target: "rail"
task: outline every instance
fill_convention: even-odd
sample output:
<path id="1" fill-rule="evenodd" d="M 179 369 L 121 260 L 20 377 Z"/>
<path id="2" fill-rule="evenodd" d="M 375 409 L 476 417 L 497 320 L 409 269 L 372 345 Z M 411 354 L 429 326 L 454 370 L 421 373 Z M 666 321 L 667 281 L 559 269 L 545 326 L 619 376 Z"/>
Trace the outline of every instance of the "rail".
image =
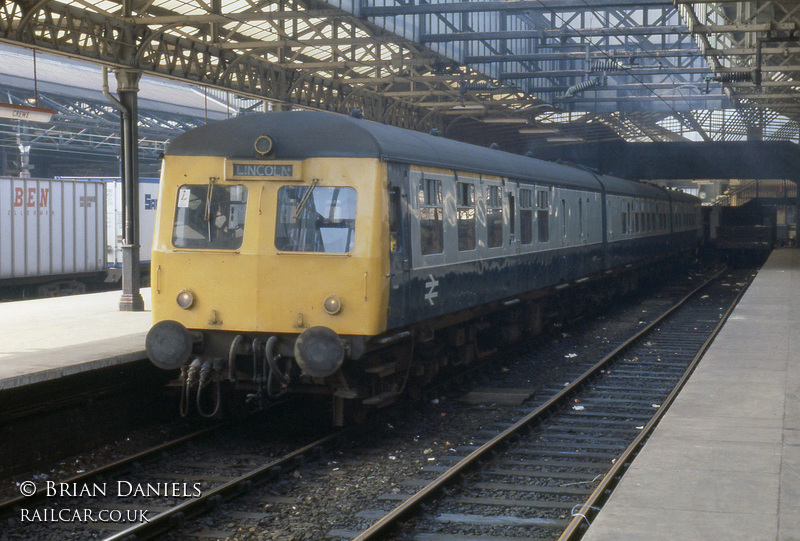
<path id="1" fill-rule="evenodd" d="M 210 426 L 145 450 L 100 467 L 59 481 L 59 485 L 79 486 L 93 480 L 109 476 L 113 473 L 117 473 L 133 467 L 138 464 L 145 463 L 156 458 L 161 454 L 216 431 L 231 423 L 222 423 Z M 46 498 L 46 491 L 37 489 L 34 494 L 18 497 L 0 502 L 0 517 L 7 515 L 17 507 L 22 505 L 31 506 L 42 501 Z"/>
<path id="2" fill-rule="evenodd" d="M 743 288 L 722 316 L 716 327 L 706 339 L 692 360 L 688 368 L 677 384 L 663 402 L 655 415 L 645 426 L 641 432 L 620 456 L 583 505 L 580 510 L 575 513 L 573 519 L 559 538 L 559 541 L 574 541 L 580 538 L 583 533 L 583 528 L 597 513 L 600 504 L 606 500 L 611 491 L 616 486 L 627 467 L 652 433 L 687 382 L 705 353 L 726 322 L 747 289 Z"/>
<path id="3" fill-rule="evenodd" d="M 321 451 L 338 441 L 346 431 L 338 431 L 302 447 L 252 471 L 204 493 L 200 496 L 187 501 L 158 514 L 147 522 L 140 523 L 107 538 L 103 541 L 139 541 L 152 538 L 183 526 L 187 518 L 199 515 L 215 509 L 223 502 L 247 493 L 253 486 L 286 472 L 288 466 L 298 463 L 308 456 Z"/>
<path id="4" fill-rule="evenodd" d="M 427 505 L 464 480 L 467 473 L 474 471 L 479 464 L 497 453 L 499 449 L 522 437 L 531 428 L 536 425 L 541 425 L 546 418 L 552 419 L 556 410 L 560 410 L 581 391 L 597 380 L 605 369 L 648 336 L 678 310 L 683 307 L 701 291 L 718 278 L 725 271 L 719 271 L 652 322 L 601 360 L 559 392 L 510 427 L 495 436 L 417 492 L 354 538 L 354 541 L 367 541 L 385 538 L 402 522 L 417 514 Z M 576 514 L 575 529 L 589 512 L 586 506 Z M 643 430 L 632 446 L 635 450 L 647 436 L 647 430 Z M 625 462 L 630 460 L 633 449 L 625 454 L 623 460 L 618 460 L 617 473 Z M 712 339 L 707 338 L 695 358 L 698 359 Z M 651 421 L 649 428 L 654 427 L 656 423 Z M 599 494 L 604 494 L 603 490 L 598 489 Z M 714 329 L 715 333 L 722 323 Z M 685 378 L 678 384 L 683 385 Z M 667 410 L 665 406 L 659 412 Z"/>

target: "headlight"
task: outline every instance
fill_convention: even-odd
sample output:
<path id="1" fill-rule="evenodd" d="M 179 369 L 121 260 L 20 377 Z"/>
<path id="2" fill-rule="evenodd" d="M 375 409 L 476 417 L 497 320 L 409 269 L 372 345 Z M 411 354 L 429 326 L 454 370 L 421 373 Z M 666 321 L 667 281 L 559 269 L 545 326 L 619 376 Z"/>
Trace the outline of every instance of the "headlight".
<path id="1" fill-rule="evenodd" d="M 335 296 L 329 296 L 323 301 L 323 305 L 324 309 L 328 314 L 333 315 L 338 314 L 341 310 L 341 301 Z"/>
<path id="2" fill-rule="evenodd" d="M 189 309 L 193 305 L 194 301 L 194 296 L 192 292 L 187 290 L 184 290 L 179 293 L 177 297 L 177 303 L 181 308 L 185 309 Z"/>

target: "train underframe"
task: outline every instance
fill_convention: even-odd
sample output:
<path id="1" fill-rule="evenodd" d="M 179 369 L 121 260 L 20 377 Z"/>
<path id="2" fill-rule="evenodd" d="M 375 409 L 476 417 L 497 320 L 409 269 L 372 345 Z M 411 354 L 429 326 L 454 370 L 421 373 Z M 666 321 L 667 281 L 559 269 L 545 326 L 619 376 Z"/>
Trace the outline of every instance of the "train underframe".
<path id="1" fill-rule="evenodd" d="M 644 265 L 629 266 L 502 300 L 388 332 L 377 337 L 340 337 L 331 331 L 324 336 L 324 367 L 310 366 L 298 347 L 298 335 L 284 335 L 189 332 L 195 351 L 214 352 L 227 351 L 227 356 L 194 355 L 192 361 L 182 366 L 180 378 L 174 383 L 181 386 L 181 413 L 185 415 L 194 408 L 205 417 L 218 417 L 235 404 L 259 407 L 289 394 L 306 394 L 331 396 L 333 424 L 341 425 L 362 420 L 370 410 L 388 406 L 405 394 L 416 397 L 443 373 L 466 368 L 502 347 L 537 335 L 550 325 L 574 319 L 602 305 L 609 300 L 637 289 L 642 280 L 663 276 L 671 267 L 661 260 Z"/>

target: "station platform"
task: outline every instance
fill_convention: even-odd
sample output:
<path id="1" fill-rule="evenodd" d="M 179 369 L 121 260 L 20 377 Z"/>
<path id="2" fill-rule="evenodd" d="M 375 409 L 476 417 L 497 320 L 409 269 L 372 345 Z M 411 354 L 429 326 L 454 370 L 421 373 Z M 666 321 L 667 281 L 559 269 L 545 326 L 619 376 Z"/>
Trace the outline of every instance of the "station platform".
<path id="1" fill-rule="evenodd" d="M 10 389 L 82 372 L 129 362 L 145 357 L 145 336 L 151 325 L 150 288 L 141 288 L 141 294 L 145 303 L 145 312 L 119 312 L 120 291 L 0 303 L 0 390 Z"/>
<path id="2" fill-rule="evenodd" d="M 800 540 L 800 349 L 800 249 L 774 250 L 689 380 L 582 539 L 586 541 L 637 540 L 659 541 L 724 539 L 777 541 Z"/>

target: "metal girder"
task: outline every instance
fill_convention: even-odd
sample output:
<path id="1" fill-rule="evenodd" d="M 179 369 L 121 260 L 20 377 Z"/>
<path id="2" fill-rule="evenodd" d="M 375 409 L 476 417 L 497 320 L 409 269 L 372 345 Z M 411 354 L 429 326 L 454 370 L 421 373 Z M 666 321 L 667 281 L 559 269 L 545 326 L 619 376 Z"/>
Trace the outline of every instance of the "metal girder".
<path id="1" fill-rule="evenodd" d="M 599 51 L 590 51 L 588 54 L 584 51 L 568 52 L 515 54 L 471 56 L 466 56 L 464 60 L 466 64 L 473 64 L 503 62 L 535 62 L 561 60 L 566 61 L 585 61 L 588 56 L 588 61 L 607 60 L 629 60 L 632 54 L 628 51 L 613 51 L 609 52 Z M 647 56 L 652 58 L 683 57 L 697 58 L 702 56 L 701 51 L 695 47 L 691 48 L 648 51 Z"/>
<path id="2" fill-rule="evenodd" d="M 723 1 L 710 3 L 698 1 L 679 0 L 679 8 L 691 31 L 715 71 L 715 78 L 721 82 L 732 99 L 742 107 L 756 108 L 773 113 L 778 113 L 795 122 L 800 119 L 798 67 L 800 69 L 800 6 L 795 0 L 772 0 L 755 2 Z M 751 137 L 763 137 L 764 127 L 762 122 L 749 131 Z"/>
<path id="3" fill-rule="evenodd" d="M 417 30 L 420 41 L 437 51 L 468 51 L 472 54 L 455 55 L 458 60 L 498 80 L 514 86 L 566 110 L 593 110 L 593 103 L 613 104 L 616 94 L 620 109 L 629 109 L 632 97 L 645 108 L 673 112 L 674 107 L 654 93 L 656 88 L 670 88 L 664 76 L 670 76 L 673 89 L 687 85 L 704 86 L 702 91 L 714 95 L 714 104 L 723 104 L 727 99 L 718 83 L 704 84 L 702 77 L 713 75 L 673 4 L 667 1 L 640 4 L 621 2 L 541 2 L 534 6 L 527 2 L 465 2 L 391 6 L 392 14 Z M 362 15 L 372 16 L 378 25 L 388 11 L 383 7 L 361 7 Z M 692 103 L 702 106 L 705 98 Z"/>
<path id="4" fill-rule="evenodd" d="M 573 28 L 542 30 L 508 31 L 471 32 L 465 31 L 434 34 L 425 34 L 421 36 L 421 43 L 437 43 L 455 41 L 515 39 L 532 39 L 555 38 L 561 39 L 574 38 L 617 37 L 640 36 L 684 35 L 688 33 L 688 28 L 684 26 L 656 26 L 650 27 L 623 28 L 618 27 L 608 28 Z"/>
<path id="5" fill-rule="evenodd" d="M 604 0 L 588 2 L 584 0 L 547 0 L 546 2 L 538 1 L 520 1 L 498 2 L 494 1 L 476 2 L 408 4 L 389 6 L 361 6 L 360 11 L 361 16 L 368 17 L 383 17 L 407 15 L 424 14 L 465 13 L 490 12 L 510 12 L 562 11 L 583 11 L 597 9 L 605 9 L 661 7 L 665 4 L 664 0 Z"/>
<path id="6" fill-rule="evenodd" d="M 40 2 L 31 8 L 29 2 L 7 1 L 0 5 L 0 41 L 98 61 L 112 66 L 129 68 L 234 91 L 239 94 L 291 105 L 345 112 L 359 107 L 368 118 L 402 126 L 425 129 L 442 126 L 442 119 L 413 103 L 384 97 L 373 88 L 348 84 L 347 74 L 373 74 L 385 70 L 402 77 L 405 57 L 427 58 L 421 69 L 416 61 L 417 84 L 424 79 L 424 72 L 453 65 L 413 44 L 392 36 L 386 37 L 381 31 L 340 11 L 326 20 L 291 31 L 282 28 L 281 21 L 297 19 L 268 18 L 276 27 L 270 27 L 270 39 L 255 41 L 238 32 L 228 32 L 226 42 L 213 43 L 204 35 L 192 37 L 201 27 L 183 28 L 185 24 L 219 24 L 221 19 L 213 17 L 196 23 L 179 18 L 159 28 L 143 21 L 146 17 L 124 17 L 106 12 L 97 13 L 68 4 Z M 311 15 L 305 13 L 308 4 L 297 0 L 291 10 L 307 19 L 320 15 L 322 11 L 311 9 Z M 338 57 L 350 60 L 337 70 L 335 63 L 323 64 Z M 309 70 L 308 60 L 321 58 L 324 62 Z M 321 48 L 328 49 L 316 57 L 304 52 Z M 392 45 L 390 51 L 377 51 L 383 41 Z M 261 16 L 251 13 L 245 19 L 263 20 Z M 367 69 L 356 72 L 352 66 Z M 451 93 L 457 95 L 459 90 L 450 88 Z M 470 77 L 481 80 L 479 73 Z M 288 67 L 295 62 L 300 68 Z"/>
<path id="7" fill-rule="evenodd" d="M 43 148 L 56 148 L 65 146 L 88 147 L 92 150 L 115 155 L 119 152 L 119 121 L 114 109 L 107 102 L 39 92 L 39 105 L 58 111 L 49 124 L 35 127 L 30 133 L 32 138 Z M 146 110 L 140 110 L 139 144 L 140 152 L 153 158 L 163 151 L 169 139 L 193 127 L 200 125 L 199 119 L 177 114 L 165 115 Z M 26 105 L 27 92 L 20 92 L 18 88 L 0 85 L 0 92 L 13 104 Z M 13 128 L 15 121 L 7 121 L 7 125 Z"/>
<path id="8" fill-rule="evenodd" d="M 673 67 L 669 68 L 654 67 L 652 68 L 626 69 L 614 73 L 618 76 L 623 75 L 631 76 L 670 75 L 702 75 L 711 74 L 710 70 L 706 68 Z M 563 70 L 559 71 L 516 72 L 506 72 L 499 75 L 498 79 L 532 79 L 552 77 L 581 77 L 587 74 L 584 70 Z"/>
<path id="9" fill-rule="evenodd" d="M 613 129 L 620 137 L 666 139 L 664 118 L 682 130 L 688 123 L 696 137 L 715 137 L 718 129 L 691 122 L 707 107 L 777 107 L 788 115 L 797 115 L 795 77 L 799 64 L 800 42 L 793 41 L 798 22 L 796 2 L 785 0 L 758 1 L 618 0 L 475 1 L 413 0 L 148 0 L 139 3 L 128 0 L 5 0 L 0 3 L 0 41 L 16 44 L 230 91 L 237 96 L 269 101 L 277 108 L 299 106 L 342 112 L 359 107 L 367 118 L 415 129 L 458 127 L 462 132 L 484 133 L 486 126 L 468 126 L 485 116 L 516 116 L 532 122 L 548 116 L 545 111 L 584 112 L 604 127 L 603 138 Z M 492 128 L 496 133 L 519 138 L 518 132 Z M 741 80 L 757 72 L 760 84 Z M 453 115 L 465 116 L 454 124 Z"/>
<path id="10" fill-rule="evenodd" d="M 800 183 L 800 150 L 797 145 L 786 142 L 709 142 L 703 143 L 672 141 L 643 144 L 642 143 L 602 142 L 567 146 L 561 148 L 531 149 L 537 157 L 554 160 L 559 159 L 569 162 L 581 164 L 602 172 L 608 172 L 628 178 L 647 179 L 707 179 L 714 178 L 729 179 L 734 178 L 757 179 L 788 179 Z"/>
<path id="11" fill-rule="evenodd" d="M 341 16 L 341 11 L 336 9 L 309 9 L 300 11 L 252 12 L 217 14 L 171 15 L 163 16 L 131 17 L 127 19 L 137 25 L 155 26 L 168 25 L 194 25 L 215 23 L 224 24 L 232 22 L 250 22 L 269 21 L 290 20 L 300 18 L 313 18 L 317 19 Z"/>

